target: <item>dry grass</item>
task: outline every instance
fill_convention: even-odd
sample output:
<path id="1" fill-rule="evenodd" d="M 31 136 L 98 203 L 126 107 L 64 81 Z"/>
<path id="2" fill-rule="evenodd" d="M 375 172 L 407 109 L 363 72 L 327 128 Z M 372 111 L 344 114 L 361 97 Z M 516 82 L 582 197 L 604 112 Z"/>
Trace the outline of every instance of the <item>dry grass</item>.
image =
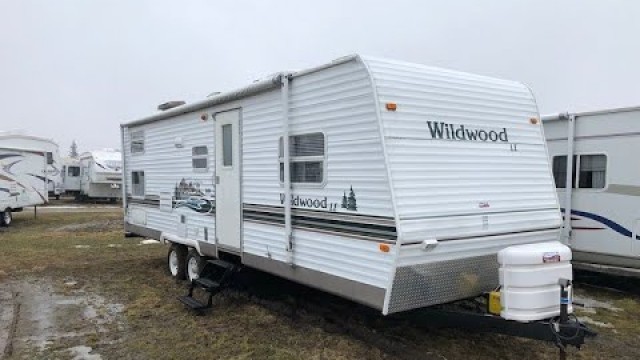
<path id="1" fill-rule="evenodd" d="M 91 334 L 53 344 L 42 353 L 32 348 L 16 354 L 14 358 L 66 358 L 68 346 L 87 344 L 107 359 L 190 359 L 209 358 L 232 359 L 483 359 L 556 359 L 558 353 L 552 345 L 510 337 L 450 330 L 425 330 L 376 315 L 356 315 L 347 310 L 341 315 L 349 326 L 335 324 L 321 312 L 306 308 L 292 316 L 287 313 L 287 301 L 280 301 L 280 308 L 265 305 L 242 291 L 232 290 L 217 298 L 212 312 L 204 316 L 195 316 L 184 309 L 175 299 L 186 292 L 186 283 L 177 283 L 165 274 L 164 265 L 166 249 L 163 245 L 140 246 L 137 239 L 124 239 L 118 224 L 119 212 L 104 213 L 42 213 L 36 221 L 28 213 L 16 214 L 14 227 L 0 233 L 0 279 L 30 281 L 45 277 L 61 292 L 65 291 L 64 280 L 73 278 L 83 290 L 101 295 L 114 302 L 124 304 L 125 309 L 116 322 L 110 324 L 108 334 Z M 597 329 L 601 334 L 597 339 L 590 341 L 581 352 L 570 351 L 578 359 L 640 359 L 638 327 L 640 323 L 640 303 L 637 299 L 600 291 L 584 290 L 580 294 L 603 300 L 609 300 L 625 311 L 617 312 L 601 310 L 589 315 L 592 319 L 613 324 L 614 329 Z M 82 319 L 69 318 L 70 326 L 81 326 Z M 108 224 L 97 232 L 92 230 L 100 220 Z M 67 227 L 70 231 L 59 231 L 72 224 L 92 224 Z"/>

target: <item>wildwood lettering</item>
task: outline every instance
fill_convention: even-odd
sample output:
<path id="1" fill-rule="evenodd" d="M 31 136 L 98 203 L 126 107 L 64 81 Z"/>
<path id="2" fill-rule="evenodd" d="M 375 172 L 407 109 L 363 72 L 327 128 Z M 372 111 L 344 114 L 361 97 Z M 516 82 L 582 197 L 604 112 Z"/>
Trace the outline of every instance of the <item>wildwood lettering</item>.
<path id="1" fill-rule="evenodd" d="M 298 196 L 291 195 L 291 205 L 297 207 L 301 207 L 321 209 L 327 209 L 328 205 L 327 196 L 319 199 L 305 198 Z M 284 204 L 285 195 L 280 193 L 280 204 Z"/>
<path id="2" fill-rule="evenodd" d="M 433 139 L 440 139 L 464 141 L 503 142 L 508 142 L 508 138 L 507 129 L 495 130 L 476 129 L 463 125 L 457 125 L 444 122 L 437 122 L 427 121 L 428 128 Z"/>

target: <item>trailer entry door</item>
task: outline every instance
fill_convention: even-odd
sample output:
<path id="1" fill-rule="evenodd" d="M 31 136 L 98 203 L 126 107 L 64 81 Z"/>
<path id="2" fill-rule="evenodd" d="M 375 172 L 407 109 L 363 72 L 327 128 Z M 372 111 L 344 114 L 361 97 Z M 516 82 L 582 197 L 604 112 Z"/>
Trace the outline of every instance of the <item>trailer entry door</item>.
<path id="1" fill-rule="evenodd" d="M 216 203 L 216 222 L 215 227 L 216 231 L 217 245 L 222 249 L 240 250 L 241 203 L 240 190 L 240 158 L 239 154 L 240 144 L 239 128 L 240 122 L 240 110 L 237 109 L 216 114 L 215 119 L 216 175 L 216 189 L 215 193 Z"/>

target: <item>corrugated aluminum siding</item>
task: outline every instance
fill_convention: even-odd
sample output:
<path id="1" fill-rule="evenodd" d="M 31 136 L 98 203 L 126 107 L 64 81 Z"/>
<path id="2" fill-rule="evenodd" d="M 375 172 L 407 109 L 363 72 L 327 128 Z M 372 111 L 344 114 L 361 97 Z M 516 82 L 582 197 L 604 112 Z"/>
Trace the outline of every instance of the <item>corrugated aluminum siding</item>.
<path id="1" fill-rule="evenodd" d="M 201 188 L 211 190 L 211 194 L 215 196 L 215 188 L 213 182 L 215 169 L 214 160 L 214 122 L 210 119 L 204 122 L 200 118 L 200 113 L 190 113 L 170 119 L 124 129 L 124 152 L 126 160 L 126 185 L 127 193 L 131 194 L 131 171 L 145 171 L 145 198 L 158 200 L 162 192 L 173 193 L 175 186 L 182 180 L 200 183 Z M 161 211 L 158 206 L 147 206 L 130 203 L 128 208 L 146 212 L 146 224 L 139 224 L 158 231 L 166 232 L 195 240 L 205 240 L 205 228 L 207 228 L 208 241 L 213 243 L 215 231 L 215 217 L 211 215 L 205 215 L 186 208 L 177 208 L 172 211 Z M 206 171 L 192 169 L 192 147 L 206 145 L 208 149 L 208 167 Z M 131 154 L 131 147 L 130 138 L 131 132 L 140 131 L 144 131 L 144 153 Z M 179 218 L 181 214 L 186 216 L 186 233 L 178 230 Z M 181 139 L 182 147 L 176 147 L 176 139 Z"/>
<path id="2" fill-rule="evenodd" d="M 399 229 L 403 242 L 421 241 L 425 239 L 470 236 L 560 226 L 560 218 L 541 124 L 531 124 L 529 118 L 539 118 L 535 101 L 529 90 L 523 84 L 413 64 L 377 59 L 364 59 L 373 77 L 380 107 L 386 147 L 399 220 Z M 469 141 L 432 140 L 426 121 L 444 122 L 474 128 L 498 129 L 507 128 L 509 143 Z M 388 102 L 397 103 L 397 111 L 387 111 L 384 105 Z M 510 151 L 511 144 L 517 144 L 517 151 Z"/>
<path id="3" fill-rule="evenodd" d="M 336 212 L 355 215 L 360 214 L 393 218 L 393 210 L 384 162 L 379 125 L 370 78 L 362 63 L 353 61 L 294 78 L 290 87 L 290 134 L 324 132 L 326 141 L 325 184 L 293 185 L 292 194 L 303 198 L 320 199 L 327 197 L 327 202 L 337 204 Z M 280 91 L 273 91 L 243 100 L 243 203 L 248 204 L 261 204 L 281 207 L 280 196 L 284 191 L 279 179 L 278 144 L 282 129 Z M 377 242 L 303 230 L 294 228 L 294 261 L 296 265 L 383 288 L 387 286 L 392 267 L 392 254 L 379 252 Z M 243 227 L 243 252 L 282 261 L 286 261 L 284 230 L 281 226 L 261 224 L 245 221 Z M 352 187 L 356 195 L 358 211 L 349 211 L 340 207 L 343 195 L 348 194 Z"/>

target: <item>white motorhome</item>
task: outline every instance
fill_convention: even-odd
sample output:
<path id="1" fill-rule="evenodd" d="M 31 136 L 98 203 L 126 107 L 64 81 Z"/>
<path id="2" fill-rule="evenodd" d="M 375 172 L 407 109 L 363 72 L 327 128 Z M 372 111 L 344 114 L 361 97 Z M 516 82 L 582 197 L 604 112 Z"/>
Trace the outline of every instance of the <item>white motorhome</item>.
<path id="1" fill-rule="evenodd" d="M 563 240 L 573 248 L 574 259 L 584 265 L 593 264 L 606 266 L 588 266 L 590 270 L 617 271 L 610 267 L 631 268 L 640 268 L 640 168 L 637 157 L 640 150 L 640 107 L 626 108 L 545 116 L 543 122 L 560 202 L 565 215 Z"/>
<path id="2" fill-rule="evenodd" d="M 62 175 L 63 186 L 66 194 L 74 195 L 76 198 L 80 198 L 81 182 L 82 177 L 81 174 L 81 164 L 79 159 L 70 157 L 63 158 Z"/>
<path id="3" fill-rule="evenodd" d="M 19 212 L 25 207 L 40 205 L 48 203 L 48 169 L 51 164 L 51 152 L 47 151 L 49 140 L 12 134 L 0 134 L 0 225 L 7 226 L 12 223 L 12 212 Z"/>
<path id="4" fill-rule="evenodd" d="M 59 153 L 59 145 L 52 140 L 44 138 L 26 135 L 21 133 L 9 132 L 0 132 L 2 139 L 3 146 L 10 148 L 22 148 L 41 149 L 45 151 L 47 159 L 46 177 L 48 182 L 48 194 L 57 198 L 64 192 L 61 170 L 62 165 Z M 37 174 L 33 174 L 41 177 L 41 179 L 45 179 L 45 174 L 41 171 Z"/>
<path id="5" fill-rule="evenodd" d="M 527 87 L 519 83 L 390 60 L 348 56 L 318 67 L 294 73 L 280 73 L 237 90 L 213 96 L 122 125 L 125 231 L 170 243 L 167 266 L 172 276 L 196 279 L 204 256 L 236 262 L 363 303 L 386 314 L 473 297 L 496 288 L 500 283 L 498 253 L 508 248 L 518 259 L 513 262 L 502 255 L 500 263 L 516 266 L 560 261 L 564 263 L 537 279 L 535 266 L 526 268 L 531 277 L 507 277 L 529 282 L 536 278 L 536 291 L 502 296 L 503 317 L 527 320 L 558 314 L 558 277 L 571 278 L 570 251 L 558 251 L 561 217 L 542 129 L 534 97 Z M 534 300 L 519 309 L 511 301 Z"/>
<path id="6" fill-rule="evenodd" d="M 121 197 L 122 192 L 121 188 L 122 176 L 122 157 L 121 152 L 113 149 L 103 149 L 84 153 L 80 155 L 79 160 L 81 169 L 80 188 L 80 200 L 97 199 L 106 199 L 115 201 Z"/>

